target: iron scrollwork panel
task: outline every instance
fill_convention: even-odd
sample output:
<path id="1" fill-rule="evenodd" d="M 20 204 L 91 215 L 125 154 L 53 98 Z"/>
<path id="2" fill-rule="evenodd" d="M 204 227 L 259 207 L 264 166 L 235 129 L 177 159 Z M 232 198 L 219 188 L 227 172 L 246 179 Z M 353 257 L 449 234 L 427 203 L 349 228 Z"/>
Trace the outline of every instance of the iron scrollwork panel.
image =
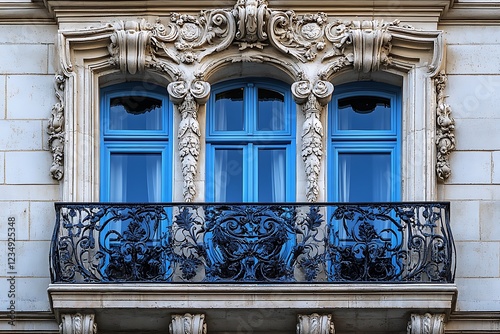
<path id="1" fill-rule="evenodd" d="M 95 282 L 298 282 L 387 282 L 404 281 L 427 282 L 452 282 L 454 273 L 454 247 L 449 225 L 449 205 L 445 203 L 336 204 L 260 204 L 256 203 L 228 204 L 118 204 L 83 203 L 79 204 L 60 204 L 56 205 L 57 219 L 51 250 L 52 282 L 90 283 Z"/>

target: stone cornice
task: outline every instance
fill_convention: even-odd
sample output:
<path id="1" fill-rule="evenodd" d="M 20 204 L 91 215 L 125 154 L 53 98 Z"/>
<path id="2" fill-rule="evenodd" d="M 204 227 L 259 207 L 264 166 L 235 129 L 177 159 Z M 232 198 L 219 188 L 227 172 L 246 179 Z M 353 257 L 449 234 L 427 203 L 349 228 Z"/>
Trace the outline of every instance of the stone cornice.
<path id="1" fill-rule="evenodd" d="M 500 24 L 500 2 L 495 3 L 489 2 L 475 2 L 465 3 L 461 2 L 459 3 L 455 3 L 451 9 L 445 14 L 439 24 L 462 24 L 460 23 L 469 24 Z"/>
<path id="2" fill-rule="evenodd" d="M 0 24 L 13 24 L 17 25 L 30 24 L 54 24 L 55 22 L 51 14 L 47 10 L 41 2 L 24 3 L 16 2 L 0 2 Z"/>
<path id="3" fill-rule="evenodd" d="M 445 14 L 452 4 L 454 0 L 403 0 L 397 1 L 397 6 L 393 0 L 352 0 L 348 1 L 312 0 L 308 1 L 296 0 L 270 0 L 269 5 L 277 9 L 282 8 L 287 9 L 292 8 L 298 14 L 320 11 L 338 17 L 356 17 L 365 19 L 384 18 L 400 18 L 407 22 L 437 22 L 441 16 Z M 165 0 L 152 0 L 142 1 L 122 0 L 106 1 L 92 0 L 83 2 L 68 0 L 43 0 L 47 7 L 60 22 L 82 22 L 100 17 L 113 16 L 164 16 L 176 11 L 183 12 L 196 12 L 202 9 L 208 10 L 217 8 L 232 7 L 235 1 L 230 0 L 226 1 L 196 0 L 185 1 Z"/>

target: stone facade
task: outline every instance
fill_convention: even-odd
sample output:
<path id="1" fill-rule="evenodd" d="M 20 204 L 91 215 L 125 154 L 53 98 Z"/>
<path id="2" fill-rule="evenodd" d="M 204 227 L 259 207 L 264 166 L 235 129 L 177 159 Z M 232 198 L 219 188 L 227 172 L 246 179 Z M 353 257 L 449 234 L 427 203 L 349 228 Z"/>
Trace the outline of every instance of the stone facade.
<path id="1" fill-rule="evenodd" d="M 447 0 L 326 2 L 322 1 L 203 1 L 150 1 L 143 8 L 134 1 L 88 1 L 84 7 L 74 2 L 20 0 L 0 3 L 0 263 L 7 265 L 15 252 L 15 265 L 0 267 L 0 317 L 0 333 L 101 333 L 100 314 L 82 312 L 97 308 L 117 309 L 120 298 L 128 309 L 144 309 L 144 319 L 157 319 L 144 327 L 174 333 L 211 333 L 210 322 L 227 322 L 228 332 L 263 332 L 265 322 L 301 333 L 355 333 L 344 329 L 360 322 L 373 333 L 500 333 L 500 225 L 496 223 L 500 217 L 500 94 L 500 1 Z M 197 290 L 208 302 L 191 303 L 170 287 L 94 287 L 51 286 L 48 259 L 55 218 L 54 201 L 99 201 L 99 153 L 98 146 L 99 86 L 120 76 L 151 79 L 165 86 L 175 107 L 175 156 L 173 189 L 175 201 L 204 201 L 205 150 L 204 145 L 205 107 L 212 85 L 229 78 L 270 74 L 290 84 L 297 107 L 297 186 L 297 201 L 326 201 L 325 144 L 326 106 L 337 83 L 369 79 L 401 85 L 403 96 L 403 199 L 409 201 L 451 201 L 451 223 L 456 245 L 457 265 L 455 285 L 447 288 L 362 286 L 319 288 L 313 299 L 305 287 L 261 291 L 250 286 L 235 288 L 227 285 L 214 292 Z M 126 331 L 128 313 L 103 327 L 102 333 Z M 72 313 L 59 312 L 71 302 L 85 310 Z M 248 308 L 245 315 L 221 309 L 234 309 L 238 302 Z M 415 313 L 415 296 L 420 296 L 427 306 Z M 379 305 L 387 310 L 386 322 L 373 312 Z M 279 312 L 288 308 L 303 309 L 292 316 Z M 217 305 L 220 311 L 204 316 L 211 305 Z M 8 243 L 11 231 L 15 231 L 15 243 Z M 168 311 L 170 305 L 176 305 L 178 313 Z M 336 313 L 335 308 L 357 311 Z"/>

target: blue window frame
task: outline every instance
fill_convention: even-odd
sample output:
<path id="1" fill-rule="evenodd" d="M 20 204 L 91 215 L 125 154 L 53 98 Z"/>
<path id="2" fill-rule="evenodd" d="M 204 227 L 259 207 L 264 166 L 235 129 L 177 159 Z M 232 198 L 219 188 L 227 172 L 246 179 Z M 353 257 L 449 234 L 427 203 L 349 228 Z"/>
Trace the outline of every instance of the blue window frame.
<path id="1" fill-rule="evenodd" d="M 171 106 L 164 88 L 147 83 L 139 82 L 131 82 L 106 87 L 101 90 L 101 180 L 100 192 L 101 201 L 122 202 L 161 202 L 171 200 L 171 151 L 170 146 Z"/>
<path id="2" fill-rule="evenodd" d="M 226 82 L 215 86 L 208 104 L 207 113 L 207 167 L 206 200 L 218 202 L 278 202 L 293 201 L 295 197 L 295 115 L 289 86 L 277 81 L 252 79 Z"/>
<path id="3" fill-rule="evenodd" d="M 328 195 L 330 200 L 336 202 L 380 202 L 399 201 L 401 196 L 401 97 L 399 88 L 391 85 L 374 82 L 366 82 L 340 85 L 336 87 L 329 109 L 329 126 Z"/>

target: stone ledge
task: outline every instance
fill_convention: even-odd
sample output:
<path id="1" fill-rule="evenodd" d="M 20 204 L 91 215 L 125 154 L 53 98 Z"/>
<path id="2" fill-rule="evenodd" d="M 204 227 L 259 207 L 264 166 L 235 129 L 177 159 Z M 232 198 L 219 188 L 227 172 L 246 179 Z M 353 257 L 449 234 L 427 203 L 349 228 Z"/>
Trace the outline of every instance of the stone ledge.
<path id="1" fill-rule="evenodd" d="M 105 331 L 120 327 L 122 331 L 133 330 L 143 330 L 160 331 L 168 326 L 169 317 L 174 314 L 195 313 L 205 313 L 210 332 L 238 332 L 243 320 L 251 316 L 259 323 L 259 332 L 268 333 L 280 331 L 293 332 L 295 327 L 297 314 L 306 314 L 315 313 L 332 314 L 338 329 L 355 327 L 358 332 L 366 332 L 375 322 L 382 332 L 397 329 L 404 332 L 411 313 L 445 313 L 448 317 L 455 307 L 457 289 L 454 284 L 283 284 L 276 285 L 261 284 L 85 284 L 51 284 L 48 289 L 52 307 L 58 320 L 63 313 L 95 313 L 99 330 Z M 134 328 L 139 323 L 144 327 Z"/>

